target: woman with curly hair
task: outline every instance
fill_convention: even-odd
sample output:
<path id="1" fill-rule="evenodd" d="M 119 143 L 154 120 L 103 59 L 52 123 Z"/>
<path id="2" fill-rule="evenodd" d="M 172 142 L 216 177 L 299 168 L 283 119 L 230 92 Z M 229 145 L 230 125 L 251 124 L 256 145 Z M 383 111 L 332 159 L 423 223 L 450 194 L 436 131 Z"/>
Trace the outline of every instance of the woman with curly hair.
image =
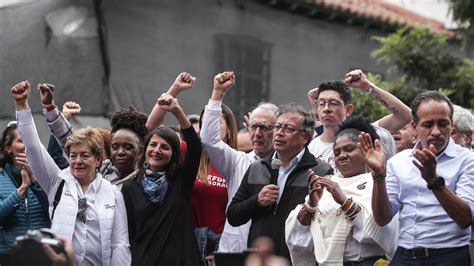
<path id="1" fill-rule="evenodd" d="M 143 139 L 147 133 L 145 126 L 147 115 L 139 112 L 131 106 L 114 112 L 111 119 L 111 123 L 112 131 L 102 128 L 98 128 L 98 131 L 102 137 L 104 142 L 104 159 L 101 164 L 99 171 L 105 179 L 120 187 L 124 179 L 132 174 L 136 168 L 136 164 L 142 148 Z M 47 123 L 52 133 L 56 138 L 63 149 L 68 137 L 72 134 L 72 128 L 65 113 L 60 113 L 54 102 L 54 97 L 55 86 L 51 84 L 43 84 L 40 89 L 43 108 Z M 69 102 L 64 105 L 69 113 L 78 114 L 81 108 L 77 103 Z M 65 167 L 69 166 L 66 163 Z"/>
<path id="2" fill-rule="evenodd" d="M 145 126 L 148 116 L 145 114 L 137 111 L 134 107 L 130 106 L 131 107 L 119 109 L 118 111 L 114 112 L 111 118 L 111 129 L 113 136 L 111 142 L 111 161 L 118 171 L 118 180 L 110 181 L 119 186 L 137 173 L 137 162 L 143 148 L 143 141 L 148 132 Z"/>

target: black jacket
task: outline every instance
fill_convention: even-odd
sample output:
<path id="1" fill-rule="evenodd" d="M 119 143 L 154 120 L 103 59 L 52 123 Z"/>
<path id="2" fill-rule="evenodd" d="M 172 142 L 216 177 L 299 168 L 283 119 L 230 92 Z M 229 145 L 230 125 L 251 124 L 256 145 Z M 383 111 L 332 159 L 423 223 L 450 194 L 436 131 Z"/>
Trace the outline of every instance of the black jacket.
<path id="1" fill-rule="evenodd" d="M 176 266 L 187 265 L 194 266 L 203 264 L 192 227 L 190 205 L 190 196 L 199 166 L 201 150 L 201 144 L 193 128 L 181 129 L 187 144 L 184 163 L 178 169 L 175 175 L 169 178 L 169 186 L 162 206 L 155 205 L 146 197 L 141 183 L 134 179 L 129 179 L 123 184 L 122 191 L 127 211 L 131 255 L 132 253 L 132 266 L 150 266 L 157 265 Z"/>
<path id="2" fill-rule="evenodd" d="M 271 161 L 273 154 L 251 164 L 244 177 L 237 192 L 228 208 L 227 213 L 229 223 L 233 226 L 239 226 L 251 220 L 252 222 L 248 238 L 248 246 L 251 246 L 254 240 L 261 236 L 268 236 L 274 241 L 275 254 L 283 256 L 290 260 L 289 252 L 285 240 L 285 222 L 290 212 L 299 204 L 303 203 L 306 195 L 308 194 L 308 185 L 307 178 L 309 169 L 312 168 L 316 175 L 324 176 L 332 174 L 333 170 L 330 165 L 316 158 L 305 147 L 305 151 L 300 161 L 289 175 L 285 184 L 283 193 L 276 208 L 273 212 L 269 206 L 263 207 L 258 204 L 257 200 L 258 194 L 265 185 L 270 184 L 271 174 Z"/>

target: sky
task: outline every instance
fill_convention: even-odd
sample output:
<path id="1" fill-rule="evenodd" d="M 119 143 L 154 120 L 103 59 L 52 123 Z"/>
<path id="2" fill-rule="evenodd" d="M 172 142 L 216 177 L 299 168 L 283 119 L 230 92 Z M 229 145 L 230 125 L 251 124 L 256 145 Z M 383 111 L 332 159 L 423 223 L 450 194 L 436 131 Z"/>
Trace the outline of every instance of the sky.
<path id="1" fill-rule="evenodd" d="M 449 11 L 449 7 L 448 0 L 373 0 L 376 1 L 383 1 L 398 5 L 417 13 L 430 18 L 443 22 L 447 28 L 452 29 L 457 27 L 455 23 L 453 22 L 452 15 Z M 5 6 L 17 4 L 33 2 L 33 0 L 0 0 L 0 8 Z"/>
<path id="2" fill-rule="evenodd" d="M 457 27 L 453 20 L 451 12 L 449 10 L 449 0 L 384 0 L 384 1 L 401 6 L 409 10 L 430 18 L 437 20 L 445 24 L 445 28 L 446 27 L 450 29 Z"/>

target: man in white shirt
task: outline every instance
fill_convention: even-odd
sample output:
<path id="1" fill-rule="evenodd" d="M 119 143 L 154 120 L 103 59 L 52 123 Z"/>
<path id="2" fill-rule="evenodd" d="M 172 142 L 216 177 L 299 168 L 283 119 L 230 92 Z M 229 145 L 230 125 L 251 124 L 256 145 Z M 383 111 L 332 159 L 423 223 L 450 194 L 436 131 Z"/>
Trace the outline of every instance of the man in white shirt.
<path id="1" fill-rule="evenodd" d="M 332 148 L 335 139 L 335 135 L 338 130 L 340 124 L 348 117 L 352 115 L 355 107 L 351 104 L 352 96 L 349 87 L 357 88 L 367 93 L 372 97 L 391 111 L 392 113 L 375 122 L 374 125 L 381 139 L 387 159 L 395 153 L 395 146 L 391 137 L 386 130 L 391 133 L 395 132 L 411 121 L 410 109 L 406 105 L 393 95 L 388 92 L 383 90 L 368 80 L 361 70 L 354 70 L 346 74 L 345 81 L 331 81 L 320 84 L 317 89 L 313 89 L 315 103 L 312 103 L 313 109 L 316 108 L 313 112 L 317 112 L 318 117 L 324 128 L 323 133 L 317 137 L 309 144 L 308 148 L 315 157 L 327 162 L 335 169 L 334 156 Z"/>
<path id="2" fill-rule="evenodd" d="M 360 138 L 362 147 L 365 151 L 367 156 L 373 158 L 375 163 L 370 165 L 377 179 L 374 183 L 372 198 L 372 206 L 375 222 L 381 226 L 386 225 L 393 218 L 395 214 L 399 212 L 400 227 L 399 246 L 390 265 L 470 265 L 470 258 L 468 250 L 474 206 L 474 154 L 468 150 L 456 145 L 451 138 L 452 126 L 453 106 L 447 97 L 435 91 L 428 91 L 417 96 L 412 103 L 413 124 L 418 135 L 419 140 L 413 149 L 405 150 L 397 154 L 389 160 L 386 169 L 384 161 L 380 159 L 380 145 L 376 145 L 375 150 L 369 145 L 364 145 L 363 137 Z"/>
<path id="3" fill-rule="evenodd" d="M 227 145 L 220 137 L 221 105 L 226 92 L 235 84 L 235 76 L 233 72 L 226 72 L 216 75 L 214 81 L 214 86 L 211 98 L 205 109 L 200 133 L 201 141 L 205 149 L 212 164 L 217 170 L 224 177 L 226 181 L 228 193 L 228 206 L 236 193 L 246 171 L 251 163 L 272 153 L 273 149 L 272 141 L 273 137 L 273 131 L 276 120 L 276 113 L 278 109 L 274 104 L 266 103 L 260 105 L 251 112 L 248 129 L 253 150 L 249 153 L 236 150 Z M 219 244 L 218 252 L 241 252 L 247 249 L 247 239 L 250 226 L 250 222 L 240 226 L 236 227 L 231 226 L 226 219 L 224 230 L 221 236 Z"/>

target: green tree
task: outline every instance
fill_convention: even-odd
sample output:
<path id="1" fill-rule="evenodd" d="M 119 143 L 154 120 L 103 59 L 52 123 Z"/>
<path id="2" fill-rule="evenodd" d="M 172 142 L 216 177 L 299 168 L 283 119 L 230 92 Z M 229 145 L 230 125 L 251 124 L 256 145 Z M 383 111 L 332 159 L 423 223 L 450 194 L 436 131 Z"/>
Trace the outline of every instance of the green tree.
<path id="1" fill-rule="evenodd" d="M 410 103 L 415 96 L 421 92 L 427 90 L 441 90 L 445 93 L 456 103 L 462 106 L 470 107 L 474 107 L 474 61 L 469 59 L 462 59 L 457 56 L 460 48 L 453 45 L 449 44 L 447 36 L 431 34 L 427 29 L 421 28 L 417 28 L 411 29 L 403 28 L 388 36 L 384 37 L 373 37 L 380 43 L 380 47 L 372 53 L 373 57 L 382 62 L 392 65 L 389 71 L 396 70 L 400 77 L 394 81 L 383 83 L 383 88 L 388 90 L 398 97 L 406 103 Z"/>
<path id="2" fill-rule="evenodd" d="M 460 29 L 468 45 L 472 45 L 474 38 L 474 0 L 450 0 L 450 7 L 454 18 L 458 23 L 460 25 Z"/>

